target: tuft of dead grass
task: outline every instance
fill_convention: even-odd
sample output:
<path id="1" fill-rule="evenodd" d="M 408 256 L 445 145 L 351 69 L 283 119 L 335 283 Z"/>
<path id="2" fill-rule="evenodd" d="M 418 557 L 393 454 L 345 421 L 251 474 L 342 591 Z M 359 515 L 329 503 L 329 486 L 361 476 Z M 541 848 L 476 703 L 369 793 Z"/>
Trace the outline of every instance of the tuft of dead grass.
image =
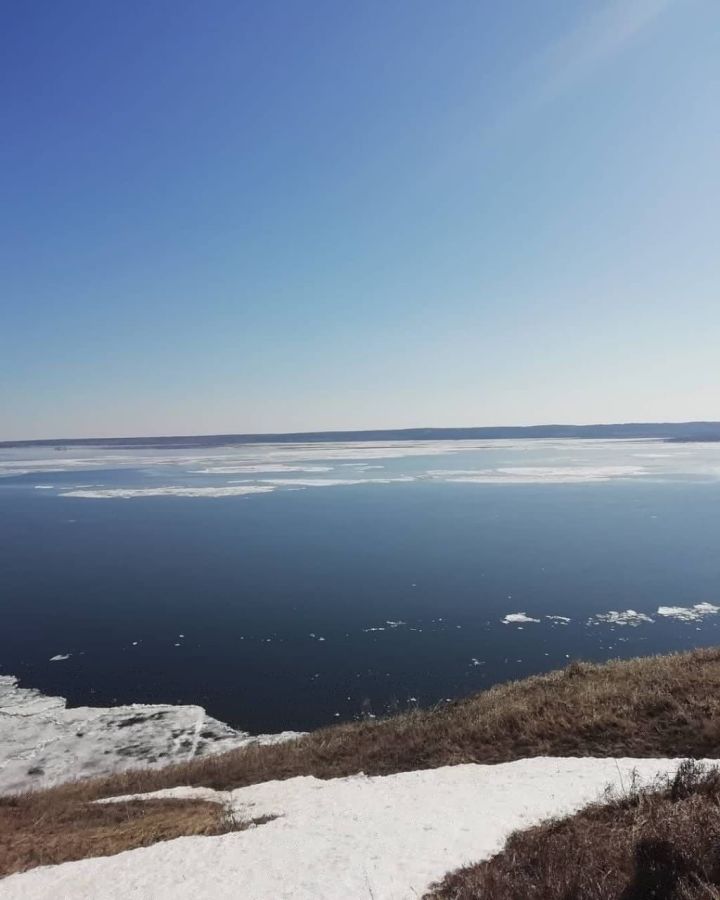
<path id="1" fill-rule="evenodd" d="M 91 781 L 67 784 L 44 793 L 84 800 L 158 790 L 183 785 L 204 786 L 225 790 L 271 780 L 310 774 L 320 778 L 342 777 L 361 772 L 378 775 L 464 763 L 501 763 L 527 757 L 545 756 L 720 757 L 720 648 L 711 648 L 676 654 L 597 664 L 574 662 L 565 669 L 500 685 L 463 699 L 428 710 L 413 711 L 382 720 L 357 722 L 321 729 L 296 740 L 276 745 L 254 746 L 161 769 L 131 771 Z"/>
<path id="2" fill-rule="evenodd" d="M 96 856 L 110 855 L 186 835 L 218 835 L 246 827 L 246 823 L 236 823 L 221 804 L 203 801 L 181 800 L 140 800 L 102 804 L 91 803 L 42 794 L 0 798 L 0 877 L 42 865 L 54 864 Z"/>
<path id="3" fill-rule="evenodd" d="M 628 793 L 591 806 L 566 819 L 553 821 L 511 835 L 502 852 L 489 860 L 450 874 L 426 896 L 426 900 L 650 900 L 718 900 L 720 896 L 720 771 L 689 762 L 682 764 L 676 776 L 645 790 L 631 789 Z"/>

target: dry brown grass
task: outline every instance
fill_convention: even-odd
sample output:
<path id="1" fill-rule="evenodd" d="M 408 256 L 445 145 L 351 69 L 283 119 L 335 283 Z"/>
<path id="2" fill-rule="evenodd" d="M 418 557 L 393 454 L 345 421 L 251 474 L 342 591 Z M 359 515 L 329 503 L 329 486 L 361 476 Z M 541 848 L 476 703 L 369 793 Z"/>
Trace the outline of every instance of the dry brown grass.
<path id="1" fill-rule="evenodd" d="M 321 729 L 293 742 L 268 746 L 258 746 L 156 770 L 139 770 L 53 789 L 59 796 L 85 799 L 149 791 L 182 785 L 230 789 L 268 780 L 308 775 L 329 779 L 361 772 L 378 775 L 463 763 L 496 763 L 543 755 L 567 756 L 704 757 L 720 756 L 720 649 L 713 648 L 678 654 L 598 664 L 573 663 L 564 670 L 500 685 L 468 698 L 425 711 L 415 711 L 379 721 L 361 722 Z"/>
<path id="2" fill-rule="evenodd" d="M 512 834 L 502 852 L 490 860 L 455 872 L 428 894 L 426 900 L 651 900 L 718 900 L 720 896 L 720 772 L 689 763 L 682 766 L 676 777 L 650 790 L 630 790 L 626 796 L 593 805 L 574 816 Z"/>
<path id="3" fill-rule="evenodd" d="M 125 804 L 118 808 L 90 806 L 88 802 L 99 798 L 146 792 L 183 785 L 204 786 L 225 790 L 270 780 L 305 775 L 328 779 L 361 772 L 378 775 L 463 763 L 496 763 L 540 755 L 571 756 L 720 757 L 720 649 L 704 649 L 688 653 L 598 664 L 573 663 L 564 670 L 498 686 L 463 700 L 378 721 L 361 722 L 322 729 L 290 743 L 249 748 L 162 769 L 132 771 L 90 781 L 71 783 L 16 799 L 0 799 L 0 873 L 45 863 L 114 852 L 186 834 L 219 833 L 228 829 L 217 806 L 197 803 Z"/>
<path id="4" fill-rule="evenodd" d="M 183 800 L 157 800 L 94 804 L 42 794 L 0 798 L 0 877 L 37 866 L 53 864 L 95 856 L 109 855 L 186 835 L 218 835 L 243 827 L 235 822 L 218 803 Z"/>

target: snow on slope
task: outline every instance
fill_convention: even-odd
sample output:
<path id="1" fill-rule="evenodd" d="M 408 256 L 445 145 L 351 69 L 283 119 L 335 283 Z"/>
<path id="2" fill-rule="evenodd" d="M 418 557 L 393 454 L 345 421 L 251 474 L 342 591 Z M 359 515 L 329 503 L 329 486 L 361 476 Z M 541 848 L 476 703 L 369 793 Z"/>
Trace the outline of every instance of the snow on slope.
<path id="1" fill-rule="evenodd" d="M 265 783 L 215 795 L 246 819 L 275 814 L 278 818 L 249 830 L 216 837 L 187 837 L 111 856 L 38 869 L 0 881 L 0 900 L 195 900 L 417 900 L 431 883 L 457 867 L 497 853 L 511 830 L 528 827 L 550 816 L 568 814 L 599 797 L 606 786 L 628 787 L 634 769 L 643 783 L 677 768 L 678 760 L 584 758 L 580 759 L 536 758 L 498 765 L 463 765 L 370 778 L 362 776 L 324 781 L 309 776 Z M 180 788 L 151 796 L 193 796 L 193 788 Z"/>
<path id="2" fill-rule="evenodd" d="M 0 676 L 0 794 L 48 786 L 64 780 L 106 774 L 131 768 L 164 765 L 257 742 L 267 743 L 294 737 L 294 733 L 253 737 L 212 718 L 199 706 L 135 704 L 108 708 L 81 707 L 68 709 L 64 697 L 47 697 L 38 691 L 19 687 L 14 676 Z"/>

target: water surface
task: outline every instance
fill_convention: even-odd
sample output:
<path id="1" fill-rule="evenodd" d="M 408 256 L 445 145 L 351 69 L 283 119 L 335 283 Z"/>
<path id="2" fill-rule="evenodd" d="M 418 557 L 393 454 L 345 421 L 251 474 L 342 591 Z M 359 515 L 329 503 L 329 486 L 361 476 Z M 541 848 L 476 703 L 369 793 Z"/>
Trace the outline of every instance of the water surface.
<path id="1" fill-rule="evenodd" d="M 573 657 L 600 659 L 714 644 L 718 638 L 720 595 L 720 445 L 627 441 L 501 441 L 263 446 L 183 450 L 0 450 L 0 673 L 19 675 L 23 684 L 68 697 L 72 704 L 105 705 L 129 702 L 199 703 L 216 717 L 250 731 L 299 729 L 457 697 L 499 681 L 559 667 Z M 634 609 L 624 625 L 602 617 Z M 537 621 L 502 621 L 519 613 Z M 665 607 L 681 607 L 673 614 L 657 614 Z"/>

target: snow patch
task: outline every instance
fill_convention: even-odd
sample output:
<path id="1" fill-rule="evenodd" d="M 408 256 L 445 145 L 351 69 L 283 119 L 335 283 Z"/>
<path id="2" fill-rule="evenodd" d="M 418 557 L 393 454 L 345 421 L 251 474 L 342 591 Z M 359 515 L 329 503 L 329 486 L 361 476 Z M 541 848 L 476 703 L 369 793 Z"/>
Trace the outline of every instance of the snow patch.
<path id="1" fill-rule="evenodd" d="M 178 788 L 147 796 L 216 800 L 225 804 L 237 818 L 277 817 L 259 827 L 215 837 L 186 837 L 110 856 L 39 868 L 0 880 L 0 900 L 55 900 L 60 897 L 75 900 L 127 900 L 132 897 L 233 900 L 240 896 L 261 900 L 331 900 L 375 897 L 384 900 L 410 900 L 424 895 L 432 883 L 454 869 L 495 855 L 513 830 L 531 827 L 548 818 L 569 815 L 602 796 L 606 786 L 621 792 L 636 776 L 640 784 L 650 784 L 659 774 L 672 776 L 681 760 L 536 758 L 496 765 L 462 765 L 369 778 L 362 775 L 329 780 L 304 777 L 268 782 L 228 792 Z"/>

